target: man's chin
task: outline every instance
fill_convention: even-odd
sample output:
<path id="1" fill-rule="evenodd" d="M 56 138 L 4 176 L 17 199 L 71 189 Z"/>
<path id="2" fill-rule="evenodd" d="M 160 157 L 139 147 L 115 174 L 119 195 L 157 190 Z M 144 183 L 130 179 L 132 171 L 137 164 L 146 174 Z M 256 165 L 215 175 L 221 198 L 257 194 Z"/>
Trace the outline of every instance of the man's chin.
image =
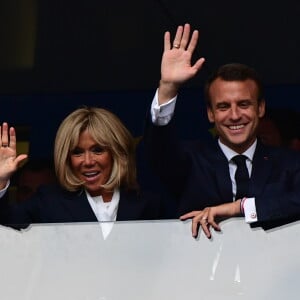
<path id="1" fill-rule="evenodd" d="M 242 149 L 247 148 L 248 143 L 249 144 L 245 139 L 237 138 L 231 138 L 225 141 L 221 140 L 221 142 L 230 148 L 236 151 L 237 153 L 237 149 L 239 151 Z"/>

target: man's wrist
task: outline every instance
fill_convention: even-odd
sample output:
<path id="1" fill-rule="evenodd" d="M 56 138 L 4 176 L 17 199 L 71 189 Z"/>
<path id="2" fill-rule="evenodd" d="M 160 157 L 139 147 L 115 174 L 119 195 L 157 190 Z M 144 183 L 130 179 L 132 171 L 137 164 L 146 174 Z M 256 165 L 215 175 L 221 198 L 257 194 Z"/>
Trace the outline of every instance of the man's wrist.
<path id="1" fill-rule="evenodd" d="M 1 180 L 0 191 L 0 198 L 2 198 L 7 191 L 10 184 L 10 180 L 7 180 L 5 185 L 2 187 L 3 180 L 2 182 Z"/>
<path id="2" fill-rule="evenodd" d="M 180 87 L 176 84 L 172 82 L 168 82 L 161 80 L 160 79 L 158 90 L 158 101 L 160 105 L 165 103 L 176 96 L 178 92 L 179 88 Z"/>
<path id="3" fill-rule="evenodd" d="M 240 205 L 241 211 L 243 214 L 245 218 L 246 223 L 250 223 L 257 222 L 258 220 L 256 211 L 255 198 L 253 197 L 248 198 L 244 197 L 241 201 Z"/>
<path id="4" fill-rule="evenodd" d="M 8 184 L 8 180 L 0 180 L 0 190 L 4 190 L 2 189 L 6 188 L 7 184 Z"/>
<path id="5" fill-rule="evenodd" d="M 240 201 L 239 199 L 240 203 L 240 212 L 244 217 L 245 213 L 244 209 L 245 201 L 248 199 L 246 197 L 242 198 Z"/>

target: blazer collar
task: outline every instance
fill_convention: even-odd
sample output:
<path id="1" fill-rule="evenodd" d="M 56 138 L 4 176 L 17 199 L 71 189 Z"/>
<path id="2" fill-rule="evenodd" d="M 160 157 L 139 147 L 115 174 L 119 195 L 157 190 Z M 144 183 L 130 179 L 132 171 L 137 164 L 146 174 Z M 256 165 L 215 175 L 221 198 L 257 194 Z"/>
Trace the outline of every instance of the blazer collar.
<path id="1" fill-rule="evenodd" d="M 143 203 L 142 204 L 142 199 L 139 198 L 137 192 L 135 191 L 126 191 L 122 188 L 120 191 L 120 198 L 118 210 L 117 215 L 117 221 L 132 220 L 136 220 L 138 215 L 140 215 Z"/>
<path id="2" fill-rule="evenodd" d="M 255 153 L 254 154 L 252 168 L 252 172 L 250 182 L 250 196 L 252 196 L 259 195 L 262 191 L 267 181 L 267 180 L 272 172 L 272 165 L 273 167 L 272 160 L 272 152 L 269 147 L 265 146 L 260 142 L 258 141 Z"/>
<path id="3" fill-rule="evenodd" d="M 207 148 L 207 152 L 205 154 L 213 167 L 215 175 L 217 187 L 219 191 L 219 195 L 221 196 L 220 203 L 229 202 L 233 200 L 232 185 L 229 170 L 228 161 L 221 149 L 216 140 L 215 142 Z"/>
<path id="4" fill-rule="evenodd" d="M 79 191 L 77 192 L 65 192 L 64 197 L 65 201 L 63 201 L 63 204 L 71 216 L 75 223 L 76 222 L 92 222 L 97 221 L 97 219 L 88 201 L 88 200 L 84 191 Z"/>
<path id="5" fill-rule="evenodd" d="M 255 152 L 253 157 L 252 174 L 251 173 L 249 192 L 250 192 L 249 196 L 255 196 L 261 194 L 262 191 L 272 171 L 272 163 L 273 157 L 271 148 L 264 145 L 258 140 Z M 216 140 L 214 144 L 210 145 L 205 151 L 204 155 L 206 156 L 213 166 L 215 171 L 216 183 L 221 195 L 223 203 L 228 202 L 233 199 L 232 190 L 232 185 L 229 172 L 228 161 L 218 144 Z"/>
<path id="6" fill-rule="evenodd" d="M 89 203 L 84 191 L 80 191 L 78 192 L 65 192 L 63 204 L 72 217 L 74 222 L 97 222 L 97 219 Z M 120 188 L 120 199 L 117 214 L 117 221 L 131 220 L 135 220 L 141 213 L 144 204 L 138 196 L 136 191 L 132 191 L 128 192 Z"/>

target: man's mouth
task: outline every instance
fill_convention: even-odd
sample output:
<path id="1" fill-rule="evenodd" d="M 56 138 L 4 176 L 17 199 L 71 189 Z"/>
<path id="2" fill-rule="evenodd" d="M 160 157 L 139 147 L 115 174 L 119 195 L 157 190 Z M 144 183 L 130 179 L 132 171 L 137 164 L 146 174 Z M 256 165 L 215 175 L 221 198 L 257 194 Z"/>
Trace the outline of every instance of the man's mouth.
<path id="1" fill-rule="evenodd" d="M 243 128 L 246 126 L 243 124 L 239 125 L 232 125 L 228 126 L 230 130 L 238 130 Z"/>

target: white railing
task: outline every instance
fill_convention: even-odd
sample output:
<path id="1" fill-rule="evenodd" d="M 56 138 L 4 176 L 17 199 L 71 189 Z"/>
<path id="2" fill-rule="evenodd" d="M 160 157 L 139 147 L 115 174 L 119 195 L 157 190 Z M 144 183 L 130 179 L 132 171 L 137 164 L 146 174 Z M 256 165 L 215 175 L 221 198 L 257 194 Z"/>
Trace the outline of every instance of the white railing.
<path id="1" fill-rule="evenodd" d="M 98 223 L 48 225 L 36 225 L 23 232 L 0 226 L 0 283 L 1 299 L 6 300 L 133 300 L 231 299 L 252 300 L 299 299 L 300 295 L 300 226 L 298 222 L 266 232 L 261 229 L 251 229 L 242 219 L 238 218 L 221 222 L 222 233 L 213 233 L 213 239 L 208 241 L 201 232 L 198 240 L 192 238 L 190 232 L 190 222 L 183 223 L 176 220 L 145 222 L 119 222 L 107 224 L 102 229 Z"/>

